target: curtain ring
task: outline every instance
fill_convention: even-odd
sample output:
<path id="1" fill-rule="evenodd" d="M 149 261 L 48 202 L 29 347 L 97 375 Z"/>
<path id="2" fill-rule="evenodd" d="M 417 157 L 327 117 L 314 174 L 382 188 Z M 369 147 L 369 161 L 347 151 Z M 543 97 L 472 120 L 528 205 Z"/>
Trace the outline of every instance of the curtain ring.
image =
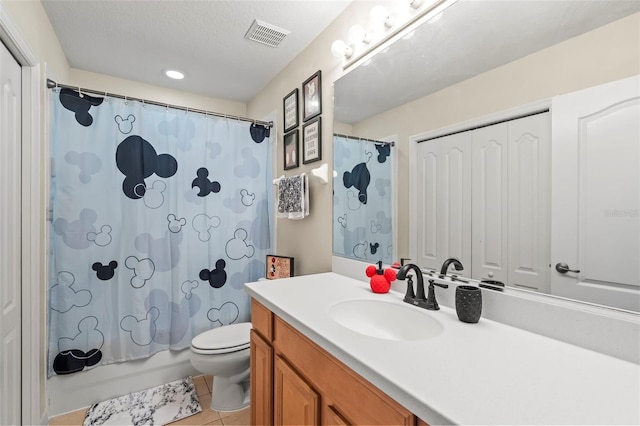
<path id="1" fill-rule="evenodd" d="M 124 101 L 125 105 L 128 105 L 128 101 L 127 96 L 124 96 Z"/>
<path id="2" fill-rule="evenodd" d="M 104 97 L 105 102 L 109 102 L 108 95 L 106 91 L 105 90 Z"/>
<path id="3" fill-rule="evenodd" d="M 78 89 L 79 97 L 82 98 L 84 97 L 84 94 L 82 92 L 80 87 L 78 87 Z"/>

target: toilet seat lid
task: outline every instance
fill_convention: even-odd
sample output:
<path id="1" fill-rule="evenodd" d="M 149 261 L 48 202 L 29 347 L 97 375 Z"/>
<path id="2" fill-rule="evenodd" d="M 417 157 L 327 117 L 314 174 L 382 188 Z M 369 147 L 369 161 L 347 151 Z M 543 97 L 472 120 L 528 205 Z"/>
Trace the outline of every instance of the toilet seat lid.
<path id="1" fill-rule="evenodd" d="M 251 325 L 250 321 L 218 327 L 199 334 L 193 338 L 191 344 L 192 348 L 200 352 L 209 352 L 222 353 L 238 351 L 249 347 Z"/>

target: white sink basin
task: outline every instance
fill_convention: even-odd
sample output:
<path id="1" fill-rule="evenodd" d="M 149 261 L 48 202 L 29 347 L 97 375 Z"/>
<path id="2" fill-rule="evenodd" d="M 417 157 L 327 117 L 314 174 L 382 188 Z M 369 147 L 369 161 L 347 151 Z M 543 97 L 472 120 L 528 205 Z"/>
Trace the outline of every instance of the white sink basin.
<path id="1" fill-rule="evenodd" d="M 430 315 L 408 305 L 404 307 L 402 304 L 379 300 L 365 299 L 352 299 L 339 302 L 328 308 L 329 317 L 339 324 L 355 332 L 372 337 L 389 340 L 423 340 L 431 338 L 441 333 L 443 328 L 441 324 Z"/>

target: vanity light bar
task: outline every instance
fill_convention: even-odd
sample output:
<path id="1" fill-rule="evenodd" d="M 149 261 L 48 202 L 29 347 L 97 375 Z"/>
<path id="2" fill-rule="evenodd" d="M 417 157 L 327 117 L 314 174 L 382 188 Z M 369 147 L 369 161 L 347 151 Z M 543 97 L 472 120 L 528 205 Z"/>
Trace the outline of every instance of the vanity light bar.
<path id="1" fill-rule="evenodd" d="M 343 67 L 344 71 L 353 66 L 365 62 L 368 58 L 382 51 L 398 38 L 401 38 L 413 31 L 420 25 L 436 16 L 458 1 L 456 0 L 434 0 L 420 12 L 405 22 L 393 29 L 376 43 L 370 43 L 370 45 L 363 44 L 364 50 L 345 59 L 346 61 Z"/>

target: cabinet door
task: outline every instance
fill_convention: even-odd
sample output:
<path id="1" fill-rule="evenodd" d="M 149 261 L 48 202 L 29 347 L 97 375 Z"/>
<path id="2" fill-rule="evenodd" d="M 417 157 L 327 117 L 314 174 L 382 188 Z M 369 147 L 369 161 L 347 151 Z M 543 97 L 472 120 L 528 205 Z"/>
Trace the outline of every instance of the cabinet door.
<path id="1" fill-rule="evenodd" d="M 269 425 L 273 424 L 273 400 L 272 396 L 273 384 L 273 350 L 271 346 L 257 334 L 255 330 L 251 330 L 250 360 L 251 412 L 251 425 Z"/>
<path id="2" fill-rule="evenodd" d="M 319 420 L 319 396 L 281 357 L 275 356 L 275 385 L 274 389 L 275 425 L 317 425 Z"/>
<path id="3" fill-rule="evenodd" d="M 331 425 L 344 426 L 350 426 L 351 424 L 345 418 L 338 410 L 334 405 L 323 405 L 322 414 L 322 424 L 327 426 Z"/>

